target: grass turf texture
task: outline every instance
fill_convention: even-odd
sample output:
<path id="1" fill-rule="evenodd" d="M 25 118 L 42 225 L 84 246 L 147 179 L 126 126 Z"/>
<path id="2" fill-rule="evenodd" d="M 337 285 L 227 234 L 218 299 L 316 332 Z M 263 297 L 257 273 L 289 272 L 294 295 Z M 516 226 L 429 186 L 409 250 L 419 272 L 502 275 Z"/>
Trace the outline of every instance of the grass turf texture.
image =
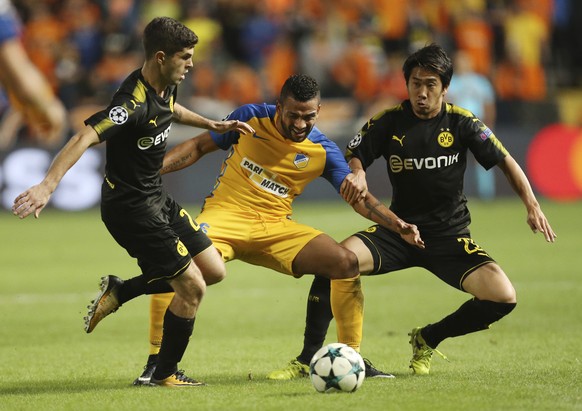
<path id="1" fill-rule="evenodd" d="M 308 379 L 285 382 L 266 381 L 264 376 L 299 353 L 303 332 L 306 296 L 312 276 L 296 279 L 235 261 L 227 265 L 228 277 L 223 283 L 210 287 L 198 315 L 193 338 L 181 365 L 187 374 L 207 382 L 209 386 L 191 389 L 134 388 L 130 382 L 140 374 L 148 353 L 148 297 L 142 297 L 128 303 L 87 336 L 83 331 L 84 307 L 96 292 L 99 276 L 113 272 L 125 279 L 138 273 L 136 263 L 109 237 L 96 210 L 74 213 L 45 210 L 39 219 L 19 220 L 7 212 L 0 212 L 2 243 L 0 250 L 0 353 L 2 376 L 0 383 L 0 410 L 120 410 L 129 409 L 278 410 L 559 410 L 582 409 L 581 349 L 582 331 L 581 242 L 580 203 L 543 203 L 544 210 L 558 235 L 557 244 L 547 244 L 539 234 L 533 236 L 525 223 L 524 207 L 517 201 L 501 200 L 490 203 L 470 201 L 473 216 L 472 235 L 503 267 L 516 286 L 519 302 L 516 311 L 487 331 L 444 341 L 438 348 L 448 356 L 450 363 L 435 356 L 429 377 L 411 376 L 407 365 L 411 355 L 407 333 L 413 327 L 435 321 L 456 309 L 468 296 L 451 288 L 421 269 L 412 269 L 362 280 L 367 301 L 362 355 L 371 358 L 378 368 L 395 373 L 396 380 L 367 380 L 356 394 L 317 394 Z M 369 224 L 342 203 L 298 203 L 295 219 L 322 229 L 339 240 Z M 327 342 L 335 342 L 335 329 L 332 325 Z M 189 206 L 194 216 L 199 206 Z"/>

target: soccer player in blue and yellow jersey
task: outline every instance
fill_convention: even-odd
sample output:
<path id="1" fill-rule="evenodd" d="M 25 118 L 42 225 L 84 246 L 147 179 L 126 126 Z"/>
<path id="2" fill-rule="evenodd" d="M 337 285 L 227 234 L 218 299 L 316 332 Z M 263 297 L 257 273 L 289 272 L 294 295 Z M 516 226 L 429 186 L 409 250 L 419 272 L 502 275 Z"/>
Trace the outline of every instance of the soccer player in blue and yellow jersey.
<path id="1" fill-rule="evenodd" d="M 160 349 L 159 364 L 151 380 L 153 384 L 161 386 L 195 387 L 203 384 L 185 375 L 177 366 L 185 351 L 192 333 L 197 310 L 207 285 L 220 281 L 225 275 L 224 263 L 211 242 L 185 210 L 179 206 L 163 188 L 160 173 L 172 122 L 223 132 L 227 131 L 252 132 L 253 128 L 242 122 L 235 120 L 217 122 L 204 118 L 176 103 L 177 88 L 193 64 L 192 59 L 198 36 L 173 18 L 154 18 L 145 28 L 143 41 L 146 57 L 144 65 L 129 75 L 120 86 L 108 107 L 87 119 L 85 127 L 71 138 L 55 158 L 42 182 L 28 189 L 15 199 L 13 209 L 15 215 L 24 218 L 33 213 L 37 218 L 66 172 L 74 165 L 88 148 L 106 141 L 106 155 L 105 176 L 102 186 L 101 217 L 112 236 L 137 262 L 143 274 L 125 281 L 113 275 L 103 277 L 98 297 L 88 306 L 89 312 L 85 319 L 85 330 L 89 334 L 104 317 L 117 310 L 122 304 L 139 295 L 174 290 L 175 294 L 163 316 L 163 343 Z"/>
<path id="2" fill-rule="evenodd" d="M 456 311 L 435 323 L 413 329 L 409 335 L 413 353 L 409 366 L 415 374 L 428 374 L 433 353 L 444 339 L 483 330 L 512 311 L 516 305 L 516 292 L 506 274 L 492 257 L 472 239 L 469 230 L 470 216 L 463 190 L 463 180 L 469 150 L 484 168 L 499 167 L 524 204 L 527 212 L 527 222 L 534 233 L 540 231 L 548 242 L 553 242 L 556 236 L 541 209 L 523 171 L 488 127 L 470 112 L 443 101 L 453 73 L 451 60 L 440 46 L 432 43 L 408 57 L 403 66 L 409 99 L 372 117 L 348 144 L 346 157 L 356 178 L 349 181 L 342 193 L 348 203 L 358 198 L 364 188 L 365 169 L 380 157 L 386 158 L 388 175 L 393 191 L 391 209 L 408 222 L 416 225 L 422 234 L 425 245 L 424 250 L 412 247 L 390 231 L 376 225 L 355 234 L 341 243 L 357 254 L 361 275 L 376 275 L 416 266 L 423 267 L 448 284 L 473 296 Z M 329 310 L 308 311 L 305 335 L 324 335 L 331 316 L 319 334 L 313 328 L 325 323 L 322 319 Z M 306 341 L 300 360 L 307 361 L 322 341 Z"/>
<path id="3" fill-rule="evenodd" d="M 243 134 L 235 130 L 222 134 L 207 132 L 182 143 L 167 153 L 162 172 L 178 170 L 192 164 L 205 154 L 221 149 L 228 151 L 213 190 L 205 200 L 201 213 L 196 219 L 207 234 L 226 262 L 237 259 L 297 277 L 307 274 L 314 274 L 331 281 L 331 304 L 337 323 L 339 341 L 360 350 L 362 312 L 357 259 L 353 253 L 319 230 L 295 221 L 292 217 L 292 201 L 304 191 L 306 185 L 322 175 L 339 191 L 351 172 L 339 148 L 315 127 L 320 109 L 320 90 L 315 80 L 306 75 L 294 75 L 287 79 L 281 91 L 276 105 L 244 105 L 233 112 L 226 118 L 246 122 L 255 129 L 255 133 Z M 369 193 L 353 202 L 353 209 L 391 231 L 408 244 L 422 246 L 417 228 L 405 223 Z M 134 383 L 146 385 L 156 365 L 156 358 L 161 336 L 161 316 L 172 296 L 167 294 L 152 296 L 150 332 L 150 357 L 143 373 Z M 289 375 L 307 375 L 308 367 L 296 361 L 289 365 Z M 367 374 L 390 376 L 377 370 L 368 361 L 366 369 Z M 312 301 L 329 307 L 330 293 L 322 297 L 327 303 Z M 344 306 L 355 307 L 354 312 L 342 310 Z M 289 379 L 285 373 L 281 377 Z"/>

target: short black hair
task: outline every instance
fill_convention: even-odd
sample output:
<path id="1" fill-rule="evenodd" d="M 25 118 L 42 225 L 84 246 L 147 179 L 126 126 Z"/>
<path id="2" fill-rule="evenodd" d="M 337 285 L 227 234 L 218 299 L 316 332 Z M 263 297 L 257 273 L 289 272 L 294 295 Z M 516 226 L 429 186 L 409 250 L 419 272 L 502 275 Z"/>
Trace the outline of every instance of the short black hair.
<path id="1" fill-rule="evenodd" d="M 451 60 L 443 48 L 435 42 L 416 51 L 407 58 L 403 65 L 403 72 L 407 85 L 413 69 L 417 67 L 421 67 L 432 71 L 438 74 L 445 89 L 449 86 L 453 73 L 453 65 Z"/>
<path id="2" fill-rule="evenodd" d="M 150 58 L 158 51 L 162 51 L 170 56 L 186 48 L 191 48 L 195 46 L 199 40 L 196 34 L 182 23 L 170 17 L 156 17 L 144 28 L 143 43 L 146 59 Z"/>
<path id="3" fill-rule="evenodd" d="M 315 98 L 320 98 L 320 89 L 316 80 L 308 75 L 302 74 L 297 74 L 289 77 L 285 82 L 280 92 L 279 101 L 281 102 L 290 97 L 297 101 L 304 102 L 311 100 Z"/>

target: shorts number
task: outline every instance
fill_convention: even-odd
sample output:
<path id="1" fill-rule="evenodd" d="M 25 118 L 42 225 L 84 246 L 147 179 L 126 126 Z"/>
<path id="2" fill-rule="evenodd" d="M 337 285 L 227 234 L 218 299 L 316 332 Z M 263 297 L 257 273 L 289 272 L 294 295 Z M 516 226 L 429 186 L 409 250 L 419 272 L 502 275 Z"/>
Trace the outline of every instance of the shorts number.
<path id="1" fill-rule="evenodd" d="M 467 254 L 471 254 L 476 253 L 479 255 L 488 256 L 484 249 L 482 249 L 479 245 L 475 243 L 473 239 L 467 238 L 457 238 L 457 241 L 460 242 L 464 243 L 464 248 Z"/>
<path id="2" fill-rule="evenodd" d="M 181 209 L 179 214 L 182 217 L 186 216 L 188 219 L 190 224 L 193 228 L 197 232 L 200 228 L 198 224 L 194 221 L 186 210 L 182 209 Z"/>

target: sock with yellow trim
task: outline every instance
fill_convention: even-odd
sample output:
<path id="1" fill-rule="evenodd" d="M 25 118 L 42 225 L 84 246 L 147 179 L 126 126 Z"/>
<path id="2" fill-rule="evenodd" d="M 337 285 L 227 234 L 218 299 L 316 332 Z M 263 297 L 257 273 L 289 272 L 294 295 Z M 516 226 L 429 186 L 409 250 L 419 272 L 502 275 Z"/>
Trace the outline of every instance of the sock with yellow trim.
<path id="1" fill-rule="evenodd" d="M 344 343 L 353 348 L 359 352 L 361 343 L 363 330 L 364 304 L 364 298 L 361 286 L 360 275 L 352 278 L 331 281 L 331 304 L 333 315 L 336 321 L 338 342 Z"/>

